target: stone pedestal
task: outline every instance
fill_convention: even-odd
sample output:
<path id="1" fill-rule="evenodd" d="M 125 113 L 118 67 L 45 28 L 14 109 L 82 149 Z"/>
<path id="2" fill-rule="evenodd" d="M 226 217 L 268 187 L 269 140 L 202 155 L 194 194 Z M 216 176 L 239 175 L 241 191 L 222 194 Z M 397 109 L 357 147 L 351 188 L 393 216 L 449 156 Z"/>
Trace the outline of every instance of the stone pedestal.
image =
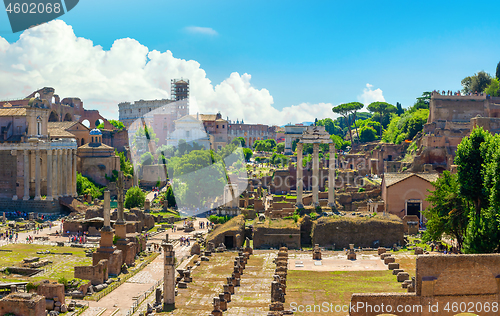
<path id="1" fill-rule="evenodd" d="M 349 244 L 350 249 L 349 249 L 347 257 L 348 260 L 356 260 L 356 254 L 354 248 L 354 244 Z"/>
<path id="2" fill-rule="evenodd" d="M 319 244 L 317 244 L 314 246 L 313 253 L 313 260 L 321 260 L 322 258 L 321 249 L 320 251 Z"/>

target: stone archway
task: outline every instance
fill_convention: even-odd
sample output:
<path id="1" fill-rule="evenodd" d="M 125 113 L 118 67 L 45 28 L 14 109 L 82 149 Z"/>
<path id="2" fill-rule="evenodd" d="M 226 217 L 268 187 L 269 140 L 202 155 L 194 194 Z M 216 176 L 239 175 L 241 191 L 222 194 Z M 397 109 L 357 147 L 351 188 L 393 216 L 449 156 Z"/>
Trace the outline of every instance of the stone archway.
<path id="1" fill-rule="evenodd" d="M 63 121 L 73 121 L 72 116 L 70 113 L 66 113 L 64 117 Z"/>
<path id="2" fill-rule="evenodd" d="M 52 111 L 49 117 L 48 121 L 51 122 L 58 122 L 59 120 L 59 115 L 54 111 Z"/>

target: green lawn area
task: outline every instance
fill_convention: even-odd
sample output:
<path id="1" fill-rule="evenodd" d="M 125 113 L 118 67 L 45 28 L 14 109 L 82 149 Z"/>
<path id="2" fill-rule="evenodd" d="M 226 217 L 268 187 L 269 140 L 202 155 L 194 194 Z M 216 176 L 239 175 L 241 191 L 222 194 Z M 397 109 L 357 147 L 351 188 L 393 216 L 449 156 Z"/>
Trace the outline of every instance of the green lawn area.
<path id="1" fill-rule="evenodd" d="M 28 281 L 26 280 L 36 281 L 45 279 L 56 280 L 63 277 L 69 280 L 74 278 L 74 266 L 92 265 L 92 258 L 85 257 L 84 248 L 63 247 L 28 244 L 12 244 L 1 247 L 1 250 L 12 250 L 12 252 L 0 251 L 0 267 L 18 266 L 22 266 L 22 259 L 32 257 L 39 257 L 41 261 L 45 259 L 54 262 L 45 267 L 48 270 L 43 275 L 37 276 L 31 278 L 27 277 L 20 277 L 15 278 L 11 275 L 2 275 L 2 281 L 6 282 L 14 280 L 19 280 Z M 45 251 L 49 250 L 54 253 L 72 253 L 72 255 L 42 254 L 37 254 L 36 251 Z M 7 277 L 4 280 L 3 276 Z"/>
<path id="2" fill-rule="evenodd" d="M 321 305 L 324 301 L 336 305 L 349 305 L 352 293 L 387 293 L 406 292 L 406 289 L 401 289 L 401 284 L 397 282 L 391 271 L 338 271 L 328 272 L 306 271 L 288 270 L 285 309 L 289 309 L 291 301 L 299 305 Z M 347 313 L 324 313 L 318 312 L 313 315 L 340 315 L 344 316 Z M 302 313 L 296 312 L 295 315 L 306 315 L 309 313 Z"/>

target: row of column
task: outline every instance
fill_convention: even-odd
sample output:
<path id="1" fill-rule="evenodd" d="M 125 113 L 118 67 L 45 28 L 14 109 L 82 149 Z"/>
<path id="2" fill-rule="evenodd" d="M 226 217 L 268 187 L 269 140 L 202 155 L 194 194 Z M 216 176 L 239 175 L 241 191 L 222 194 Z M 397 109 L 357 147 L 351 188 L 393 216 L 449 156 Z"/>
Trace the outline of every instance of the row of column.
<path id="1" fill-rule="evenodd" d="M 318 207 L 319 203 L 319 143 L 313 143 L 313 148 L 312 167 L 313 171 L 312 180 L 312 189 L 313 205 Z M 329 161 L 328 188 L 328 206 L 333 207 L 335 206 L 334 194 L 335 192 L 335 145 L 330 142 L 329 147 L 330 158 Z M 296 184 L 297 192 L 297 207 L 303 207 L 303 143 L 298 142 L 297 145 L 297 186 Z"/>
<path id="2" fill-rule="evenodd" d="M 76 149 L 51 149 L 46 151 L 46 162 L 47 172 L 46 183 L 47 187 L 46 194 L 46 200 L 51 201 L 55 198 L 67 196 L 76 196 Z M 42 166 L 41 159 L 42 149 L 36 149 L 32 150 L 24 150 L 24 193 L 23 200 L 30 200 L 30 181 L 31 173 L 30 152 L 35 155 L 35 196 L 34 200 L 41 200 L 41 180 L 42 182 L 41 171 Z M 17 199 L 16 195 L 13 199 Z"/>

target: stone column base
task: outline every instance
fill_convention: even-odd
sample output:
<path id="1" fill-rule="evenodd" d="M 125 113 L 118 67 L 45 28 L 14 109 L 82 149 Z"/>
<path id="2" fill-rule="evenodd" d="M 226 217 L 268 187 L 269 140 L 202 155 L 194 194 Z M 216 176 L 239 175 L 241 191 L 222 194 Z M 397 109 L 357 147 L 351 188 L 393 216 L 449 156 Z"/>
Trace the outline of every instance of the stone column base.
<path id="1" fill-rule="evenodd" d="M 35 196 L 34 200 L 36 201 L 41 200 L 41 196 Z"/>
<path id="2" fill-rule="evenodd" d="M 163 311 L 171 311 L 175 309 L 175 303 L 164 303 L 163 306 Z"/>

